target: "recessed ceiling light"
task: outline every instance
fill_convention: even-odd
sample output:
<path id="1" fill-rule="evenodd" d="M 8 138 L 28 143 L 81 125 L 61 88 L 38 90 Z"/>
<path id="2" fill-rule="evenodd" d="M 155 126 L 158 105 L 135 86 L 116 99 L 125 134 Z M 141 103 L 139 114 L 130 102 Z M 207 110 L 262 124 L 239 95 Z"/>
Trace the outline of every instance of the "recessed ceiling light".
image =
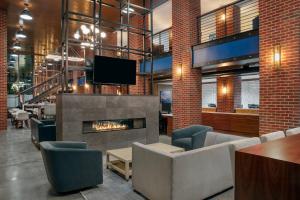
<path id="1" fill-rule="evenodd" d="M 21 12 L 20 17 L 21 19 L 28 20 L 32 20 L 33 18 L 28 8 L 27 7 Z"/>

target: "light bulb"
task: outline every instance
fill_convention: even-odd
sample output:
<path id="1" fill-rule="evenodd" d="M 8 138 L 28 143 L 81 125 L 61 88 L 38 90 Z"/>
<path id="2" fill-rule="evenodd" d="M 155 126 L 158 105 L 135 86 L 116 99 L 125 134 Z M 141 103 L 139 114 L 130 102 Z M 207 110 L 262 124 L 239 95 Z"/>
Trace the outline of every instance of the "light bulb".
<path id="1" fill-rule="evenodd" d="M 105 32 L 101 32 L 101 38 L 106 38 L 107 34 Z"/>

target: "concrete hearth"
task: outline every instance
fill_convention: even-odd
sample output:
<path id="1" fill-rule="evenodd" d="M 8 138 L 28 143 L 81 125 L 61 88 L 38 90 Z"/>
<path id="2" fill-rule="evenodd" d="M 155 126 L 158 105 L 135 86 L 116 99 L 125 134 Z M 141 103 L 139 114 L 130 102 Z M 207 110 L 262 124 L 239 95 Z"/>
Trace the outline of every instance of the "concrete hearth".
<path id="1" fill-rule="evenodd" d="M 159 136 L 159 97 L 155 96 L 135 96 L 93 95 L 61 94 L 57 96 L 57 140 L 74 141 L 83 141 L 87 142 L 89 146 L 103 150 L 131 146 L 132 142 L 138 141 L 144 143 L 151 143 L 158 142 Z M 107 131 L 99 133 L 83 133 L 83 122 L 89 121 L 108 120 L 133 119 L 140 119 L 143 118 L 146 122 L 146 128 L 111 131 Z"/>

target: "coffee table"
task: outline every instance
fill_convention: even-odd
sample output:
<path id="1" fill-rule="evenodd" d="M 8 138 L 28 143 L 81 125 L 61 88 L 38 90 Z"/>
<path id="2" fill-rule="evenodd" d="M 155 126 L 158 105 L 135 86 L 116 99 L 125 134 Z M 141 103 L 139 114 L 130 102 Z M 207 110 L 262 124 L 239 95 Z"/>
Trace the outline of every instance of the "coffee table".
<path id="1" fill-rule="evenodd" d="M 113 169 L 124 175 L 126 180 L 129 180 L 129 178 L 132 174 L 132 148 L 130 147 L 128 148 L 123 148 L 112 150 L 108 150 L 106 153 L 106 164 L 108 169 Z M 110 158 L 112 157 L 113 159 Z"/>
<path id="2" fill-rule="evenodd" d="M 115 170 L 121 174 L 124 175 L 126 180 L 130 180 L 129 179 L 132 174 L 132 149 L 133 148 L 129 147 L 127 148 L 123 148 L 111 150 L 106 151 L 106 165 L 108 169 L 112 169 Z M 155 143 L 146 145 L 152 149 L 166 153 L 175 153 L 184 152 L 184 149 L 182 148 L 177 147 L 162 143 Z"/>

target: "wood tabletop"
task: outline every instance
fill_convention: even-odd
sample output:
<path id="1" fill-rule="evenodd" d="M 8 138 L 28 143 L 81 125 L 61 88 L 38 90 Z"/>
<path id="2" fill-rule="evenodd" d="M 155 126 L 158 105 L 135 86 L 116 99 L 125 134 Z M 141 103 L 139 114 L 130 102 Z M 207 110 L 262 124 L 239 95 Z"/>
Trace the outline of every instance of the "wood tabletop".
<path id="1" fill-rule="evenodd" d="M 247 148 L 239 150 L 239 152 L 260 156 L 292 163 L 299 164 L 300 164 L 300 134 L 299 134 L 276 140 L 265 143 Z"/>
<path id="2" fill-rule="evenodd" d="M 106 152 L 107 154 L 117 158 L 125 162 L 131 162 L 132 160 L 132 148 L 130 147 L 126 148 L 122 148 L 113 150 L 109 150 Z"/>

